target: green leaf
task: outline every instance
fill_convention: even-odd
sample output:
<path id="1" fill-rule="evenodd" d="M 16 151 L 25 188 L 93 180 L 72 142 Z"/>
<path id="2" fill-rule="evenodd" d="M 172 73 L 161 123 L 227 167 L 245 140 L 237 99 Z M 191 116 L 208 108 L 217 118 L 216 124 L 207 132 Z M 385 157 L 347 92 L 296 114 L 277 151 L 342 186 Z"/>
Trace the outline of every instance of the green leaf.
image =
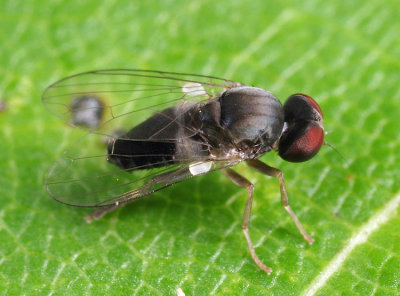
<path id="1" fill-rule="evenodd" d="M 187 295 L 399 295 L 400 285 L 399 185 L 400 141 L 399 81 L 400 53 L 398 6 L 397 1 L 261 1 L 104 1 L 52 1 L 3 1 L 0 13 L 0 98 L 7 106 L 0 114 L 0 292 L 5 295 L 120 295 L 177 295 L 178 287 Z M 240 227 L 247 192 L 233 185 L 218 172 L 184 182 L 124 207 L 91 224 L 87 224 L 82 217 L 90 211 L 58 204 L 46 194 L 43 184 L 46 173 L 67 146 L 83 133 L 67 126 L 49 114 L 41 104 L 41 94 L 47 85 L 65 76 L 93 69 L 118 67 L 152 69 L 213 75 L 264 88 L 276 94 L 282 101 L 295 92 L 307 93 L 316 99 L 323 110 L 328 142 L 335 150 L 326 145 L 312 161 L 299 164 L 286 163 L 271 152 L 261 159 L 284 172 L 291 205 L 306 229 L 317 240 L 311 246 L 306 243 L 280 204 L 278 182 L 240 165 L 236 168 L 256 185 L 250 229 L 257 253 L 263 262 L 274 269 L 270 277 L 259 270 L 252 260 Z"/>

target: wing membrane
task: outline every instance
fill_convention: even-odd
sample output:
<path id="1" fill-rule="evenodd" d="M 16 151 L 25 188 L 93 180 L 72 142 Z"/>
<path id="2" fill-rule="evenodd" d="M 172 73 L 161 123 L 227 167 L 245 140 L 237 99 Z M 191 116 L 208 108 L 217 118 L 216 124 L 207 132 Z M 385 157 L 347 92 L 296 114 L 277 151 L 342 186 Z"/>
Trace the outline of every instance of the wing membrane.
<path id="1" fill-rule="evenodd" d="M 117 202 L 124 203 L 150 194 L 155 191 L 193 176 L 190 171 L 190 163 L 208 161 L 203 157 L 184 159 L 177 163 L 165 161 L 160 168 L 152 168 L 145 165 L 140 169 L 129 172 L 119 168 L 107 161 L 107 150 L 106 143 L 117 138 L 115 131 L 122 130 L 126 132 L 156 113 L 165 115 L 160 111 L 173 106 L 182 106 L 186 103 L 207 101 L 216 98 L 222 91 L 239 85 L 238 83 L 214 77 L 166 72 L 138 70 L 104 70 L 88 72 L 68 77 L 57 82 L 47 88 L 42 97 L 43 103 L 50 112 L 71 125 L 87 130 L 88 134 L 70 147 L 51 169 L 46 180 L 46 186 L 49 193 L 52 197 L 61 202 L 78 206 L 106 206 Z M 78 97 L 96 97 L 102 102 L 104 111 L 99 125 L 87 127 L 79 126 L 74 121 L 74 110 L 71 103 Z M 216 162 L 210 171 L 234 164 L 226 161 Z M 139 158 L 152 156 L 150 154 L 134 155 Z M 150 139 L 129 139 L 133 141 L 147 141 Z M 168 139 L 164 141 L 174 141 L 179 139 Z M 168 160 L 170 155 L 164 155 Z M 176 118 L 171 118 L 174 123 Z"/>
<path id="2" fill-rule="evenodd" d="M 104 113 L 101 126 L 91 130 L 123 127 L 125 122 L 131 128 L 147 118 L 149 110 L 155 111 L 165 109 L 185 101 L 201 101 L 213 98 L 222 91 L 238 85 L 234 82 L 214 77 L 198 75 L 155 71 L 114 69 L 94 71 L 74 75 L 63 79 L 48 87 L 42 96 L 42 100 L 47 109 L 62 120 L 72 125 L 76 125 L 72 119 L 74 114 L 70 104 L 76 97 L 91 96 L 99 98 L 104 103 Z M 200 86 L 204 92 L 199 91 Z"/>

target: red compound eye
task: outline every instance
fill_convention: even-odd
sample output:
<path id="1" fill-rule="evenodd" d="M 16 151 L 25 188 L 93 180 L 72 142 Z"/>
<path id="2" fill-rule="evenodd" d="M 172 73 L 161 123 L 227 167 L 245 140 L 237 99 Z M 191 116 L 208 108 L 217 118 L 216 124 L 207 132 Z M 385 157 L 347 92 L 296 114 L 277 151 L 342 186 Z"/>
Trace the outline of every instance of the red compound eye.
<path id="1" fill-rule="evenodd" d="M 300 162 L 308 160 L 317 154 L 324 141 L 323 117 L 322 112 L 318 104 L 309 96 L 302 94 L 296 94 L 289 97 L 289 98 L 284 105 L 284 119 L 286 128 L 281 135 L 279 146 L 279 155 L 285 160 L 292 162 Z"/>

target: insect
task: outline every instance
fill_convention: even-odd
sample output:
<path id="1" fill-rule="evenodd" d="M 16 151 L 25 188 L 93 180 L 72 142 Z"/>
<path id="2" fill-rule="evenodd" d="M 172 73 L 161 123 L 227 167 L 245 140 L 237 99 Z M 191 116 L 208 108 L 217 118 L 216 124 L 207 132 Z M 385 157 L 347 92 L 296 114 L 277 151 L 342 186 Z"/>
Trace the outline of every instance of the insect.
<path id="1" fill-rule="evenodd" d="M 94 128 L 100 125 L 103 113 L 103 106 L 101 101 L 97 98 L 93 96 L 81 96 L 72 100 L 71 105 L 70 104 L 72 118 L 71 119 L 74 125 L 86 127 L 90 128 Z"/>
<path id="2" fill-rule="evenodd" d="M 189 178 L 221 169 L 232 182 L 246 189 L 248 193 L 242 223 L 242 228 L 252 259 L 267 275 L 273 270 L 264 264 L 256 254 L 249 233 L 250 214 L 253 198 L 253 184 L 230 167 L 245 161 L 250 167 L 263 174 L 278 178 L 282 203 L 306 241 L 311 244 L 314 240 L 305 230 L 290 207 L 282 172 L 258 160 L 264 153 L 274 150 L 286 161 L 301 162 L 312 158 L 324 143 L 323 115 L 319 105 L 310 97 L 303 94 L 292 94 L 283 106 L 273 94 L 260 88 L 246 86 L 236 82 L 209 76 L 155 71 L 114 69 L 88 72 L 64 78 L 45 89 L 42 100 L 49 111 L 71 125 L 86 130 L 87 134 L 70 147 L 51 169 L 46 180 L 47 191 L 56 200 L 73 206 L 98 207 L 85 219 L 89 222 L 125 204 L 149 195 L 156 191 Z M 88 104 L 78 100 L 78 110 L 76 98 L 97 98 L 105 104 Z M 95 123 L 76 120 L 79 116 L 78 111 L 95 118 Z M 106 146 L 99 144 L 106 141 Z"/>

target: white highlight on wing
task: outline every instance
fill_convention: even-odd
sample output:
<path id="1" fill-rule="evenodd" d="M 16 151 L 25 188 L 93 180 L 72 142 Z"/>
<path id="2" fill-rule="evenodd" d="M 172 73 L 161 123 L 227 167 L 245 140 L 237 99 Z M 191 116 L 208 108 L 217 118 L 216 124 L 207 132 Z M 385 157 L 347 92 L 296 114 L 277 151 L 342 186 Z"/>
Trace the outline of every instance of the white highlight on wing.
<path id="1" fill-rule="evenodd" d="M 182 88 L 182 92 L 188 95 L 189 96 L 196 96 L 207 95 L 207 93 L 204 88 L 200 83 L 192 82 L 187 82 Z"/>
<path id="2" fill-rule="evenodd" d="M 211 169 L 212 163 L 211 161 L 207 162 L 197 162 L 189 165 L 189 169 L 190 173 L 194 176 L 208 172 Z"/>

